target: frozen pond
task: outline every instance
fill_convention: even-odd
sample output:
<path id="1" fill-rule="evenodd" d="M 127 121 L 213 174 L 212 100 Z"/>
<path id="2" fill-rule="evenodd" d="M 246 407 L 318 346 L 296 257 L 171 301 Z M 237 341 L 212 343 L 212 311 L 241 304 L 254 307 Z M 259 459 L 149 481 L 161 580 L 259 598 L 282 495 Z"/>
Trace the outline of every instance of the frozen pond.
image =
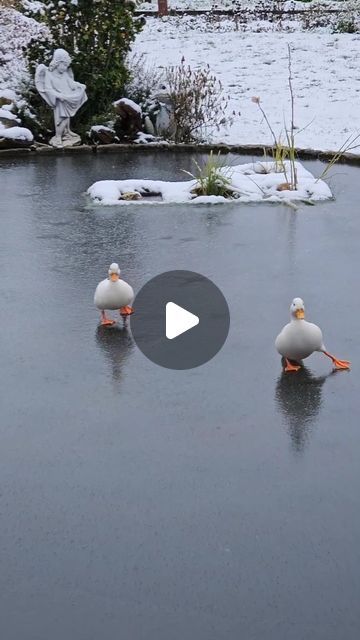
<path id="1" fill-rule="evenodd" d="M 108 178 L 187 179 L 180 169 L 192 169 L 189 156 L 148 153 L 9 159 L 0 163 L 1 410 L 0 487 L 1 538 L 0 615 L 3 640 L 239 640 L 332 640 L 357 638 L 360 630 L 359 513 L 360 452 L 359 405 L 359 266 L 360 222 L 358 198 L 359 169 L 339 166 L 331 185 L 337 200 L 293 211 L 283 206 L 260 205 L 91 207 L 82 193 L 96 180 Z M 185 269 L 200 272 L 221 287 L 232 313 L 229 337 L 220 353 L 206 366 L 188 371 L 164 370 L 145 359 L 125 332 L 98 330 L 98 316 L 92 301 L 95 286 L 114 259 L 120 262 L 124 277 L 137 290 L 151 277 L 166 270 Z M 330 375 L 331 362 L 319 355 L 309 359 L 309 372 L 283 378 L 273 339 L 288 318 L 288 304 L 294 296 L 304 297 L 308 318 L 322 325 L 329 350 L 352 361 L 352 371 Z M 313 162 L 304 165 L 318 175 L 323 166 Z"/>

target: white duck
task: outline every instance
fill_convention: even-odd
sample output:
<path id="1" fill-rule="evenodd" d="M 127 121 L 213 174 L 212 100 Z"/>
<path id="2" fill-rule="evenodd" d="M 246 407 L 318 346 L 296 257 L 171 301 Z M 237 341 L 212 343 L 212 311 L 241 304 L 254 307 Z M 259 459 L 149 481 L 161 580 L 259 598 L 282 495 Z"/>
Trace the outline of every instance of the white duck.
<path id="1" fill-rule="evenodd" d="M 327 351 L 323 341 L 322 331 L 317 325 L 305 321 L 305 307 L 302 298 L 294 298 L 290 307 L 291 321 L 285 326 L 277 337 L 275 342 L 275 346 L 280 355 L 285 359 L 285 371 L 290 372 L 298 371 L 301 367 L 300 362 L 315 352 L 321 352 L 332 360 L 335 369 L 350 369 L 350 362 L 339 360 L 329 353 Z"/>
<path id="2" fill-rule="evenodd" d="M 134 291 L 130 285 L 120 278 L 121 272 L 118 263 L 112 263 L 109 268 L 108 273 L 108 277 L 99 283 L 94 294 L 94 303 L 101 313 L 101 324 L 108 326 L 115 324 L 115 320 L 108 318 L 105 313 L 106 310 L 119 310 L 120 314 L 124 319 L 133 313 L 132 303 L 134 298 Z"/>

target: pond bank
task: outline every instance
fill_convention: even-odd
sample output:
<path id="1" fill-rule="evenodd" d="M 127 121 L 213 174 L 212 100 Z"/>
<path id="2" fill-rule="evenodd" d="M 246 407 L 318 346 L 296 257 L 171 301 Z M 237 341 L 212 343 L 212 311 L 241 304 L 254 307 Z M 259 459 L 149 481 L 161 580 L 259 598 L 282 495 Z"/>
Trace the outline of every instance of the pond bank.
<path id="1" fill-rule="evenodd" d="M 169 152 L 191 152 L 195 153 L 212 152 L 224 154 L 232 153 L 240 155 L 255 156 L 271 155 L 274 147 L 267 145 L 239 145 L 217 144 L 181 144 L 159 143 L 145 145 L 133 144 L 128 144 L 90 145 L 80 145 L 75 147 L 62 149 L 57 149 L 50 146 L 35 146 L 0 150 L 0 158 L 22 155 L 55 155 L 103 153 L 118 153 L 131 151 L 148 152 L 158 151 Z M 333 158 L 337 151 L 325 151 L 314 149 L 296 149 L 296 155 L 301 160 L 319 160 L 325 162 Z M 360 154 L 356 154 L 348 152 L 343 154 L 338 162 L 342 164 L 347 164 L 356 166 L 360 166 Z"/>

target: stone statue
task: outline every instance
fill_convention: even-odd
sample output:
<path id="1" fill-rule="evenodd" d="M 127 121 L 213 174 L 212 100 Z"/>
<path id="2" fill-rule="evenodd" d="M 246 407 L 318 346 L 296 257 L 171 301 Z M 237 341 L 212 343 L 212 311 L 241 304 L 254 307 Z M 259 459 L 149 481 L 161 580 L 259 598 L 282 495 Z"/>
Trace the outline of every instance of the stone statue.
<path id="1" fill-rule="evenodd" d="M 152 96 L 154 102 L 152 106 L 149 110 L 149 115 L 145 117 L 144 126 L 145 132 L 152 135 L 164 136 L 168 139 L 173 139 L 176 131 L 176 126 L 174 118 L 174 110 L 170 96 L 166 85 L 162 85 Z"/>
<path id="2" fill-rule="evenodd" d="M 35 75 L 35 84 L 38 91 L 41 96 L 54 111 L 55 132 L 55 136 L 50 140 L 50 144 L 55 147 L 61 148 L 65 146 L 71 146 L 81 143 L 80 136 L 70 130 L 70 118 L 76 114 L 78 110 L 87 100 L 86 89 L 85 85 L 75 81 L 71 67 L 71 59 L 68 53 L 63 49 L 55 49 L 53 56 L 48 68 L 43 64 L 38 65 Z"/>

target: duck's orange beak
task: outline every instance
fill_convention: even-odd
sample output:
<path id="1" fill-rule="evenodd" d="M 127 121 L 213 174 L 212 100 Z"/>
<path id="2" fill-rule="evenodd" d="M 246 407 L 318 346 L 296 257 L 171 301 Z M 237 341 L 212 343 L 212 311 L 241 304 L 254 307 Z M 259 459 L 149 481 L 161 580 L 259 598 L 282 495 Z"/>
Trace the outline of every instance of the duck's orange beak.
<path id="1" fill-rule="evenodd" d="M 119 277 L 120 276 L 116 273 L 112 273 L 110 276 L 111 281 L 115 282 L 118 281 Z"/>
<path id="2" fill-rule="evenodd" d="M 295 315 L 297 319 L 303 319 L 305 318 L 305 314 L 304 309 L 298 309 L 297 311 L 296 309 Z"/>

